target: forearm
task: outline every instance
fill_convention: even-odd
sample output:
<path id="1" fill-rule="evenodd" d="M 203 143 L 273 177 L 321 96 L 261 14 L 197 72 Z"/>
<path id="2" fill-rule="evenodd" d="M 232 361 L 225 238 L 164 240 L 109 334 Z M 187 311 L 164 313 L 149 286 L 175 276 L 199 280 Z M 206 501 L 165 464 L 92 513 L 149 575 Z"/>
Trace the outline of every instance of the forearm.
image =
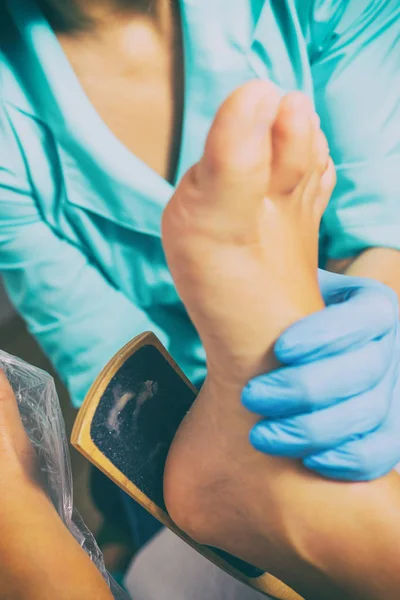
<path id="1" fill-rule="evenodd" d="M 351 276 L 366 277 L 374 279 L 387 285 L 393 289 L 400 299 L 400 251 L 388 248 L 370 248 L 355 258 L 351 258 L 340 260 L 330 260 L 327 264 L 327 270 L 338 273 L 342 273 Z"/>
<path id="2" fill-rule="evenodd" d="M 323 480 L 317 476 L 299 472 L 296 477 L 289 476 L 279 492 L 286 505 L 282 509 L 290 519 L 291 530 L 289 541 L 299 556 L 318 573 L 321 579 L 326 578 L 325 598 L 339 599 L 388 600 L 397 598 L 400 582 L 399 566 L 400 562 L 400 549 L 398 541 L 400 533 L 400 480 L 395 472 L 383 478 L 369 483 L 341 483 Z M 308 600 L 321 598 L 321 589 L 311 581 L 305 582 L 304 595 Z M 300 583 L 303 575 L 300 571 L 297 575 Z"/>
<path id="3" fill-rule="evenodd" d="M 7 497 L 14 499 L 12 503 L 3 498 L 0 519 L 0 600 L 76 600 L 111 600 L 112 596 L 102 576 L 66 528 L 41 489 L 35 487 L 30 484 L 22 485 L 18 482 L 10 482 L 10 488 L 15 487 L 15 493 L 7 493 Z"/>

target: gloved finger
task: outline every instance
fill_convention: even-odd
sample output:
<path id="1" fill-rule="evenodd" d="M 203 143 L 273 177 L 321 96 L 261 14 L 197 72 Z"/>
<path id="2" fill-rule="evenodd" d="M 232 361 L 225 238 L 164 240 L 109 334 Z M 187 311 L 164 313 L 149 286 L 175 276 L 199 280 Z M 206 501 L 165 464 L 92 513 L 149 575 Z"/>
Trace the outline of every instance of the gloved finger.
<path id="1" fill-rule="evenodd" d="M 372 437 L 365 437 L 361 440 L 355 440 L 341 446 L 340 449 L 324 452 L 319 456 L 306 458 L 303 462 L 306 467 L 326 478 L 342 481 L 370 481 L 385 476 L 400 463 L 400 440 L 398 435 L 394 435 L 390 440 L 379 431 Z M 384 451 L 382 443 L 387 445 Z"/>
<path id="2" fill-rule="evenodd" d="M 398 302 L 396 293 L 388 286 L 374 279 L 362 277 L 358 277 L 339 274 L 328 271 L 322 269 L 318 269 L 318 277 L 320 289 L 325 303 L 329 305 L 335 303 L 346 301 L 348 295 L 354 292 L 354 290 L 363 290 L 372 289 L 380 294 L 389 295 L 394 303 Z"/>
<path id="3" fill-rule="evenodd" d="M 380 385 L 366 393 L 353 397 L 347 401 L 332 406 L 324 410 L 283 419 L 262 421 L 254 426 L 250 434 L 250 442 L 258 450 L 271 455 L 294 458 L 302 458 L 334 448 L 349 441 L 355 436 L 368 433 L 376 429 L 384 421 L 388 411 L 388 402 L 383 402 L 381 397 L 391 399 L 387 391 L 388 385 L 385 380 L 385 385 Z"/>
<path id="4" fill-rule="evenodd" d="M 386 418 L 380 427 L 368 435 L 359 436 L 336 448 L 306 458 L 303 462 L 306 467 L 327 478 L 346 481 L 366 481 L 376 479 L 385 475 L 400 463 L 400 379 L 393 394 L 391 406 Z"/>
<path id="5" fill-rule="evenodd" d="M 356 439 L 342 445 L 337 449 L 324 452 L 319 455 L 306 458 L 303 462 L 306 467 L 327 478 L 345 481 L 367 481 L 376 479 L 387 474 L 400 463 L 400 439 L 398 432 L 389 438 L 387 432 L 379 430 L 373 434 Z"/>
<path id="6" fill-rule="evenodd" d="M 340 354 L 311 363 L 290 366 L 281 368 L 253 379 L 244 389 L 242 395 L 242 403 L 249 410 L 262 416 L 274 419 L 320 410 L 375 387 L 388 370 L 391 361 L 394 345 L 394 336 L 391 332 L 380 339 L 372 342 L 355 350 Z"/>
<path id="7" fill-rule="evenodd" d="M 380 286 L 370 286 L 365 288 L 360 287 L 352 289 L 347 300 L 339 304 L 334 304 L 295 323 L 284 332 L 277 341 L 274 348 L 277 359 L 284 364 L 288 364 L 310 362 L 342 352 L 346 351 L 350 348 L 359 347 L 373 340 L 381 337 L 397 327 L 398 315 L 397 305 L 390 293 L 382 294 Z"/>

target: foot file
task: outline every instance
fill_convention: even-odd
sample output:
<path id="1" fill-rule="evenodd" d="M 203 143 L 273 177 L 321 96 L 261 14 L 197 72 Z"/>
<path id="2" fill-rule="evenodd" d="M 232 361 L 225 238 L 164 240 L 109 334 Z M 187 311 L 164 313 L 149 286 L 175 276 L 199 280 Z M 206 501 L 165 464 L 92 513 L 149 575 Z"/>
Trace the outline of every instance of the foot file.
<path id="1" fill-rule="evenodd" d="M 163 500 L 163 472 L 169 448 L 181 422 L 192 405 L 198 392 L 185 376 L 153 333 L 145 333 L 135 338 L 117 353 L 103 370 L 92 386 L 79 412 L 73 429 L 71 441 L 73 446 L 164 525 L 204 556 L 232 576 L 258 591 L 279 600 L 302 600 L 299 595 L 277 579 L 226 553 L 198 544 L 177 527 L 169 517 Z"/>

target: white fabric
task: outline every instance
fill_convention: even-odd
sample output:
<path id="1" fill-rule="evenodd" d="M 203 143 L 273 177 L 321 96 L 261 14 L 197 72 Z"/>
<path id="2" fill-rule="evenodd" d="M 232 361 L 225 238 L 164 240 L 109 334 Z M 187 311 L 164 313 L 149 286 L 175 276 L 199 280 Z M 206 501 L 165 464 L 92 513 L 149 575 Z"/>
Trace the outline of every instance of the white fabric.
<path id="1" fill-rule="evenodd" d="M 224 572 L 199 554 L 169 530 L 165 529 L 152 540 L 137 556 L 130 567 L 125 583 L 127 589 L 133 600 L 266 600 L 266 596 L 242 584 Z"/>

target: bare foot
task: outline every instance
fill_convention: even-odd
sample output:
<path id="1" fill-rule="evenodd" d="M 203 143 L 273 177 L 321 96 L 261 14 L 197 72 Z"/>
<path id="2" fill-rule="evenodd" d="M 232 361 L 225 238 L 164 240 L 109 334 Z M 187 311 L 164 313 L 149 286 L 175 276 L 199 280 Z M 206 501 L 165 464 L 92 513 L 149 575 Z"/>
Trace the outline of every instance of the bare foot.
<path id="1" fill-rule="evenodd" d="M 223 383 L 243 385 L 254 374 L 265 371 L 273 342 L 288 325 L 311 312 L 323 308 L 317 280 L 317 253 L 319 224 L 334 184 L 334 169 L 329 157 L 328 148 L 310 101 L 300 93 L 289 94 L 282 101 L 272 84 L 253 81 L 234 93 L 219 111 L 208 138 L 203 160 L 188 173 L 165 211 L 163 222 L 163 239 L 169 265 L 179 292 L 201 336 L 206 349 L 209 375 Z"/>
<path id="2" fill-rule="evenodd" d="M 246 411 L 240 404 L 241 390 L 250 378 L 275 367 L 273 344 L 282 331 L 295 321 L 324 307 L 317 281 L 318 232 L 321 218 L 335 183 L 335 174 L 326 143 L 310 101 L 299 93 L 290 94 L 281 100 L 273 86 L 266 82 L 252 82 L 235 92 L 219 111 L 208 138 L 203 158 L 184 178 L 163 215 L 163 237 L 166 256 L 179 293 L 202 339 L 207 353 L 208 378 L 191 411 L 178 432 L 168 458 L 164 480 L 166 507 L 178 525 L 198 541 L 220 547 L 282 578 L 301 592 L 324 584 L 323 577 L 313 571 L 295 538 L 300 538 L 333 485 L 304 470 L 298 463 L 259 454 L 248 443 L 248 433 L 257 418 Z M 326 537 L 333 536 L 328 522 Z M 302 587 L 307 578 L 312 584 Z"/>
<path id="3" fill-rule="evenodd" d="M 335 176 L 327 145 L 310 101 L 300 93 L 289 94 L 282 101 L 272 83 L 252 82 L 235 92 L 220 109 L 207 140 L 204 157 L 185 177 L 164 213 L 163 238 L 168 262 L 179 292 L 200 335 L 206 350 L 208 371 L 207 392 L 199 397 L 176 442 L 184 436 L 199 440 L 199 447 L 211 436 L 214 422 L 219 445 L 246 461 L 260 460 L 260 455 L 252 451 L 248 443 L 248 433 L 257 418 L 242 407 L 239 400 L 226 404 L 226 390 L 236 397 L 251 378 L 276 366 L 272 345 L 286 327 L 306 315 L 323 307 L 317 279 L 318 234 L 321 217 L 333 188 Z M 222 422 L 229 432 L 229 443 L 220 429 Z M 166 494 L 170 490 L 167 477 Z"/>
<path id="4" fill-rule="evenodd" d="M 248 433 L 256 419 L 240 405 L 241 390 L 249 379 L 276 366 L 272 348 L 277 337 L 291 323 L 324 306 L 317 284 L 317 251 L 319 222 L 335 182 L 334 168 L 328 154 L 327 145 L 309 101 L 296 92 L 280 100 L 273 86 L 265 82 L 251 82 L 232 95 L 218 113 L 207 141 L 204 157 L 185 177 L 163 215 L 163 238 L 167 259 L 180 294 L 203 340 L 208 360 L 208 377 L 195 403 L 179 429 L 168 457 L 164 478 L 164 489 L 167 508 L 175 522 L 197 541 L 222 548 L 282 579 L 308 599 L 397 599 L 400 585 L 400 488 L 398 475 L 392 473 L 376 482 L 347 484 L 325 480 L 304 469 L 300 463 L 259 454 L 248 443 Z"/>

